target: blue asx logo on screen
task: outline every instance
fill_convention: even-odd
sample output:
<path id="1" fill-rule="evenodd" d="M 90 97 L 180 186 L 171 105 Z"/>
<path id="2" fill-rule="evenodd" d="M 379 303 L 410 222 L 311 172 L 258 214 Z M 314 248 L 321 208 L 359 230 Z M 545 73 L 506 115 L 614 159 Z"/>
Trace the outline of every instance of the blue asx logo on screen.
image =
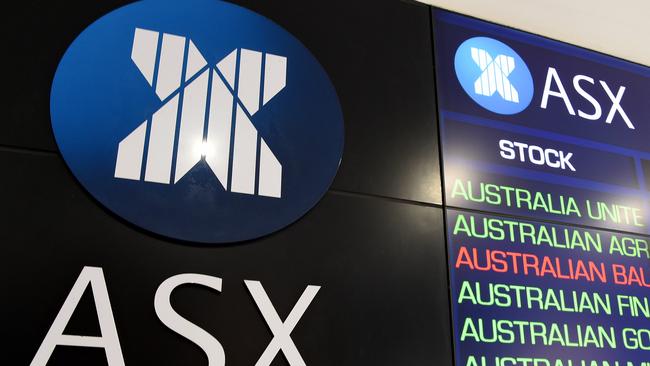
<path id="1" fill-rule="evenodd" d="M 454 65 L 457 77 L 463 89 L 473 100 L 484 108 L 496 113 L 509 115 L 518 113 L 525 109 L 531 102 L 534 90 L 532 76 L 527 66 L 521 57 L 511 48 L 505 44 L 492 38 L 482 37 L 475 37 L 466 40 L 458 48 L 455 55 Z"/>

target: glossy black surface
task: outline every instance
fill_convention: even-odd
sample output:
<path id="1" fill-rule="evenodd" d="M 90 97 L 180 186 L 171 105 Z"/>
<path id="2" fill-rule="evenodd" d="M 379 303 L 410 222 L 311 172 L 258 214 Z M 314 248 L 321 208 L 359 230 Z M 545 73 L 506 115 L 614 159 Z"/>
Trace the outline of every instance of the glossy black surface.
<path id="1" fill-rule="evenodd" d="M 291 335 L 307 365 L 452 365 L 446 258 L 442 210 L 430 204 L 441 204 L 429 7 L 402 1 L 331 1 L 317 4 L 311 2 L 246 0 L 236 2 L 277 22 L 303 42 L 323 65 L 338 92 L 345 119 L 346 139 L 342 164 L 331 191 L 313 210 L 288 228 L 259 240 L 219 247 L 203 246 L 163 239 L 133 226 L 103 208 L 76 182 L 58 154 L 49 123 L 49 92 L 56 67 L 67 46 L 89 24 L 126 1 L 21 2 L 0 27 L 9 37 L 9 48 L 17 57 L 7 57 L 11 92 L 6 97 L 8 111 L 0 128 L 0 205 L 0 241 L 3 245 L 0 288 L 3 295 L 0 316 L 3 339 L 12 339 L 3 356 L 13 365 L 29 364 L 84 265 L 103 267 L 126 365 L 207 365 L 205 356 L 197 346 L 166 328 L 157 318 L 152 304 L 157 286 L 170 276 L 190 272 L 222 277 L 222 293 L 196 286 L 185 286 L 174 292 L 172 303 L 179 313 L 201 326 L 221 342 L 226 352 L 226 365 L 254 365 L 273 336 L 244 285 L 244 280 L 260 280 L 282 319 L 287 316 L 307 284 L 323 286 Z M 106 365 L 103 350 L 58 346 L 48 365 Z M 66 330 L 68 334 L 99 335 L 92 297 L 87 290 Z M 272 365 L 288 365 L 280 353 Z"/>
<path id="2" fill-rule="evenodd" d="M 0 165 L 13 172 L 0 183 L 1 222 L 8 224 L 0 233 L 4 249 L 0 290 L 3 294 L 2 332 L 14 341 L 4 355 L 16 364 L 29 364 L 83 266 L 99 266 L 103 268 L 127 365 L 163 364 L 176 365 L 199 365 L 205 362 L 202 350 L 170 331 L 156 318 L 153 307 L 154 293 L 161 282 L 172 275 L 191 272 L 221 277 L 224 281 L 222 294 L 200 287 L 187 286 L 175 292 L 171 300 L 178 312 L 205 328 L 224 345 L 228 365 L 253 365 L 273 336 L 244 286 L 243 279 L 260 280 L 282 318 L 286 317 L 306 286 L 314 283 L 322 288 L 294 331 L 293 338 L 308 365 L 396 365 L 451 364 L 445 255 L 441 209 L 349 194 L 331 193 L 308 215 L 287 229 L 261 240 L 227 247 L 212 248 L 172 242 L 150 236 L 112 216 L 93 201 L 73 179 L 57 155 L 0 151 Z M 106 363 L 103 351 L 58 346 L 49 365 L 99 365 Z M 99 334 L 92 299 L 87 292 L 67 331 L 72 334 Z M 281 355 L 273 365 L 288 364 Z"/>
<path id="3" fill-rule="evenodd" d="M 11 86 L 4 94 L 3 98 L 6 106 L 3 122 L 0 126 L 0 144 L 5 145 L 27 147 L 52 151 L 57 150 L 50 124 L 49 101 L 51 83 L 60 60 L 70 43 L 89 25 L 104 14 L 129 2 L 125 1 L 31 1 L 18 2 L 0 25 L 0 29 L 7 42 L 5 50 L 11 50 L 12 57 L 3 57 L 3 68 L 10 71 L 5 73 L 6 83 Z"/>

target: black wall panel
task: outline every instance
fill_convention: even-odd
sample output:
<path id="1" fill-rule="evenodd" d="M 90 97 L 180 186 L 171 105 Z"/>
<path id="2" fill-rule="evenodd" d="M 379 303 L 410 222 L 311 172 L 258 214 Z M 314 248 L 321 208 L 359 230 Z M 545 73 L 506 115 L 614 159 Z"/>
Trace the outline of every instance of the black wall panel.
<path id="1" fill-rule="evenodd" d="M 307 284 L 323 286 L 292 335 L 308 365 L 395 365 L 450 364 L 450 350 L 447 287 L 442 212 L 439 208 L 343 193 L 329 193 L 320 204 L 305 217 L 285 230 L 257 241 L 222 247 L 206 247 L 172 242 L 149 235 L 116 218 L 100 207 L 78 186 L 56 154 L 2 151 L 0 165 L 12 173 L 0 182 L 1 222 L 5 224 L 0 236 L 5 249 L 1 277 L 3 338 L 14 340 L 4 356 L 24 365 L 31 360 L 83 266 L 99 266 L 103 268 L 127 365 L 163 364 L 178 365 L 199 365 L 205 362 L 201 349 L 169 330 L 154 316 L 153 299 L 158 285 L 173 274 L 200 273 L 223 278 L 223 292 L 219 293 L 200 287 L 185 287 L 174 293 L 174 304 L 179 312 L 206 329 L 222 342 L 230 365 L 253 365 L 272 337 L 243 284 L 244 278 L 261 281 L 281 316 L 287 316 Z M 50 364 L 104 364 L 103 351 L 58 347 Z M 68 329 L 72 334 L 97 334 L 96 318 L 91 297 L 88 293 Z M 274 365 L 287 364 L 283 357 L 277 357 Z"/>
<path id="2" fill-rule="evenodd" d="M 72 41 L 89 25 L 104 14 L 120 6 L 128 3 L 128 1 L 65 1 L 61 2 L 30 0 L 17 3 L 1 24 L 0 29 L 8 43 L 8 47 L 16 56 L 3 58 L 7 70 L 12 70 L 6 74 L 7 85 L 11 85 L 11 91 L 5 94 L 6 107 L 4 120 L 0 127 L 0 144 L 5 145 L 26 147 L 53 151 L 57 150 L 50 126 L 49 100 L 51 84 L 59 61 Z"/>
<path id="3" fill-rule="evenodd" d="M 0 205 L 0 239 L 4 250 L 0 276 L 2 338 L 12 340 L 3 358 L 16 365 L 29 364 L 84 265 L 103 268 L 127 365 L 206 365 L 201 349 L 166 328 L 156 317 L 152 303 L 158 285 L 172 275 L 191 272 L 221 277 L 224 282 L 221 294 L 201 287 L 184 287 L 175 292 L 172 303 L 181 314 L 210 332 L 226 349 L 226 365 L 253 365 L 273 336 L 244 285 L 244 279 L 261 281 L 281 317 L 286 316 L 308 284 L 323 286 L 291 336 L 308 365 L 452 365 L 446 259 L 441 202 L 429 7 L 400 1 L 329 1 L 324 3 L 244 0 L 236 2 L 277 22 L 305 44 L 328 72 L 339 96 L 344 114 L 346 137 L 342 164 L 331 191 L 311 212 L 288 228 L 258 240 L 218 247 L 172 241 L 140 230 L 104 209 L 75 181 L 59 155 L 49 124 L 49 92 L 58 61 L 71 41 L 90 23 L 126 1 L 21 2 L 17 11 L 0 27 L 10 37 L 9 48 L 22 57 L 10 58 L 8 113 L 0 128 Z M 103 350 L 58 346 L 49 365 L 106 365 Z M 67 329 L 67 333 L 95 335 L 99 332 L 92 298 L 87 291 Z M 288 364 L 280 354 L 273 365 Z"/>

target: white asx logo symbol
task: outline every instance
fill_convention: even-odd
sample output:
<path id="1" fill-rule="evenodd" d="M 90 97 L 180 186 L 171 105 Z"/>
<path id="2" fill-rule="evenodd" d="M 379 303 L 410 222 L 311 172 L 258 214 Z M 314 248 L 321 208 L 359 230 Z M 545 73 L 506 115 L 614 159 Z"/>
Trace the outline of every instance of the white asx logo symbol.
<path id="1" fill-rule="evenodd" d="M 484 108 L 495 113 L 507 115 L 518 113 L 527 108 L 531 101 L 534 93 L 532 76 L 524 60 L 509 46 L 495 39 L 484 37 L 474 37 L 464 41 L 457 49 L 454 59 L 454 66 L 458 80 L 463 89 L 471 99 Z"/>
<path id="2" fill-rule="evenodd" d="M 519 103 L 519 94 L 508 78 L 515 68 L 515 61 L 513 57 L 504 55 L 499 55 L 494 59 L 486 50 L 473 47 L 471 49 L 471 55 L 476 65 L 478 65 L 482 71 L 481 75 L 474 81 L 474 90 L 478 95 L 491 96 L 496 92 L 505 100 L 510 102 Z"/>
<path id="3" fill-rule="evenodd" d="M 163 103 L 159 109 L 119 143 L 114 178 L 169 184 L 178 182 L 203 158 L 225 190 L 239 193 L 281 198 L 282 178 L 282 166 L 252 123 L 251 117 L 285 87 L 287 57 L 245 49 L 235 49 L 212 68 L 207 63 L 192 41 L 181 36 L 136 28 L 134 37 L 131 58 Z M 148 146 L 145 153 L 147 134 Z"/>

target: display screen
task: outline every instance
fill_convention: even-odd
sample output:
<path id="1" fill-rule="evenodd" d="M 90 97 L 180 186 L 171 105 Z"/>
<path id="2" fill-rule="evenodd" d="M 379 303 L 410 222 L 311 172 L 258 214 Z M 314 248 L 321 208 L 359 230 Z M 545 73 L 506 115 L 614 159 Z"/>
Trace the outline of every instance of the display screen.
<path id="1" fill-rule="evenodd" d="M 456 365 L 536 365 L 643 365 L 650 361 L 650 220 L 650 69 L 573 46 L 444 11 L 433 10 L 437 89 L 444 181 L 455 356 Z"/>

